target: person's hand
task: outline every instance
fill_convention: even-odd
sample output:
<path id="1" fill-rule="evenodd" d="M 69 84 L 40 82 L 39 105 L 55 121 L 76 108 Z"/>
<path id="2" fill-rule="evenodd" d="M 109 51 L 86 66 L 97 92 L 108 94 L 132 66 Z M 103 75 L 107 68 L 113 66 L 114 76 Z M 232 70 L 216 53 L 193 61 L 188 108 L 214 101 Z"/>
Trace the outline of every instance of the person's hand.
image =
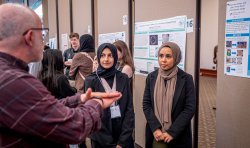
<path id="1" fill-rule="evenodd" d="M 161 130 L 159 129 L 158 129 L 154 131 L 153 134 L 156 141 L 159 141 L 164 140 L 163 134 Z"/>
<path id="2" fill-rule="evenodd" d="M 91 95 L 93 99 L 93 100 L 97 101 L 101 105 L 103 109 L 107 108 L 114 102 L 120 99 L 122 95 L 120 92 L 116 92 L 104 93 L 98 92 L 95 92 L 91 93 Z"/>
<path id="3" fill-rule="evenodd" d="M 120 92 L 113 92 L 109 93 L 99 92 L 92 92 L 92 91 L 89 87 L 85 94 L 82 94 L 81 97 L 81 102 L 84 103 L 90 99 L 92 99 L 96 101 L 101 105 L 103 109 L 108 107 L 114 102 L 120 99 L 122 95 Z"/>
<path id="4" fill-rule="evenodd" d="M 66 61 L 65 60 L 64 65 L 70 67 L 72 63 L 71 61 Z"/>
<path id="5" fill-rule="evenodd" d="M 123 148 L 119 145 L 117 145 L 116 148 Z"/>
<path id="6" fill-rule="evenodd" d="M 166 132 L 164 134 L 163 132 L 164 142 L 170 143 L 169 142 L 174 138 Z"/>
<path id="7" fill-rule="evenodd" d="M 81 103 L 85 103 L 87 100 L 91 99 L 92 90 L 89 88 L 88 88 L 85 94 L 81 94 Z"/>
<path id="8" fill-rule="evenodd" d="M 92 92 L 90 97 L 92 98 L 96 98 L 109 99 L 114 99 L 115 96 L 115 98 L 118 97 L 118 99 L 122 96 L 120 92 L 116 91 L 114 92 L 108 92 L 110 93 L 102 92 Z"/>

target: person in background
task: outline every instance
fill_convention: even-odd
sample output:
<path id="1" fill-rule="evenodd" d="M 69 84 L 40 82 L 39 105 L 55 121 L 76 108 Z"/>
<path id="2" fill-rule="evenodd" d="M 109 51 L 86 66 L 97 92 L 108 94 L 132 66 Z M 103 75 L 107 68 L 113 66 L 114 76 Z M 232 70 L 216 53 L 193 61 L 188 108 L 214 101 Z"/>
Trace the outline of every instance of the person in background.
<path id="1" fill-rule="evenodd" d="M 180 49 L 178 45 L 172 42 L 166 42 L 159 48 L 158 55 L 158 61 L 160 68 L 154 71 L 147 76 L 143 99 L 143 110 L 147 121 L 146 128 L 146 148 L 192 148 L 191 120 L 195 112 L 196 101 L 194 85 L 192 76 L 177 67 L 181 59 L 181 53 Z"/>
<path id="2" fill-rule="evenodd" d="M 93 62 L 93 72 L 97 70 L 98 66 L 97 56 L 95 56 Z"/>
<path id="3" fill-rule="evenodd" d="M 38 75 L 38 79 L 44 84 L 51 93 L 54 96 L 59 99 L 64 98 L 69 96 L 73 96 L 76 92 L 76 89 L 70 86 L 69 82 L 67 78 L 64 74 L 63 72 L 64 66 L 62 54 L 62 52 L 58 50 L 54 49 L 49 49 L 44 52 L 43 57 L 42 63 L 42 67 Z"/>
<path id="4" fill-rule="evenodd" d="M 214 48 L 214 52 L 213 63 L 216 64 L 216 70 L 217 68 L 217 56 L 218 50 L 218 46 L 217 44 Z"/>
<path id="5" fill-rule="evenodd" d="M 108 43 L 104 43 L 99 46 L 97 53 L 98 66 L 97 70 L 90 75 L 86 77 L 85 84 L 85 90 L 90 88 L 94 91 L 107 92 L 120 91 L 122 94 L 122 98 L 114 103 L 113 103 L 111 107 L 104 110 L 102 118 L 102 126 L 100 131 L 94 133 L 90 136 L 92 148 L 133 148 L 129 145 L 132 138 L 132 134 L 134 127 L 134 122 L 135 118 L 134 115 L 132 93 L 131 95 L 129 79 L 127 75 L 121 72 L 116 69 L 117 60 L 118 60 L 117 54 L 117 50 L 113 44 Z"/>
<path id="6" fill-rule="evenodd" d="M 66 147 L 67 144 L 74 144 L 79 143 L 84 140 L 89 135 L 100 128 L 101 124 L 101 116 L 102 110 L 108 107 L 114 102 L 118 100 L 121 96 L 120 92 L 104 93 L 92 92 L 90 88 L 85 94 L 79 94 L 59 100 L 56 99 L 38 79 L 28 73 L 28 64 L 32 62 L 37 62 L 42 60 L 44 43 L 42 32 L 49 29 L 42 27 L 42 23 L 38 15 L 32 9 L 19 4 L 8 3 L 0 5 L 0 72 L 1 76 L 0 83 L 0 132 L 0 147 L 20 147 L 31 148 L 29 147 L 40 148 L 53 147 L 57 148 Z"/>
<path id="7" fill-rule="evenodd" d="M 28 63 L 29 69 L 29 73 L 35 77 L 37 77 L 39 72 L 40 71 L 42 66 L 41 61 L 37 62 L 33 62 L 29 64 Z M 50 47 L 46 45 L 44 47 L 44 51 L 48 49 L 50 49 Z"/>
<path id="8" fill-rule="evenodd" d="M 135 70 L 132 58 L 130 51 L 127 46 L 125 42 L 120 40 L 118 40 L 113 43 L 117 49 L 118 56 L 118 60 L 117 69 L 128 75 L 129 78 L 132 78 L 133 75 Z"/>
<path id="9" fill-rule="evenodd" d="M 64 51 L 63 55 L 64 59 L 64 64 L 66 67 L 65 71 L 65 75 L 70 79 L 69 75 L 69 71 L 72 63 L 72 60 L 75 54 L 79 52 L 79 34 L 77 33 L 72 33 L 69 35 L 71 46 L 72 47 Z"/>
<path id="10" fill-rule="evenodd" d="M 79 93 L 84 91 L 84 81 L 86 76 L 92 73 L 93 69 L 93 61 L 96 54 L 95 55 L 95 51 L 94 40 L 92 36 L 88 34 L 85 34 L 80 37 L 80 52 L 75 55 L 72 61 L 72 64 L 70 68 L 70 72 L 69 75 L 75 79 L 75 87 Z"/>

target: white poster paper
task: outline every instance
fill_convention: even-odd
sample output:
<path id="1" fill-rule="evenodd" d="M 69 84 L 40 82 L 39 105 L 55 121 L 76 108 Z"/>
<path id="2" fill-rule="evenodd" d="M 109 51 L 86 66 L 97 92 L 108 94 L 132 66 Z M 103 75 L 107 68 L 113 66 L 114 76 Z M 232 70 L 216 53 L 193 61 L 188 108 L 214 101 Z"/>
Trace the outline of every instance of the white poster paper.
<path id="1" fill-rule="evenodd" d="M 233 1 L 227 2 L 226 19 L 225 38 L 224 71 L 225 74 L 233 76 L 245 77 L 250 78 L 250 50 L 249 46 L 250 36 L 249 38 L 250 30 L 250 1 L 248 0 L 236 0 L 238 1 Z"/>
<path id="2" fill-rule="evenodd" d="M 193 32 L 194 22 L 194 20 L 192 19 L 187 19 L 187 33 L 189 33 Z"/>
<path id="3" fill-rule="evenodd" d="M 98 42 L 98 45 L 101 45 L 103 43 L 112 43 L 118 40 L 121 40 L 125 42 L 125 32 L 117 32 L 113 33 L 101 34 L 99 34 Z"/>
<path id="4" fill-rule="evenodd" d="M 139 22 L 135 23 L 135 27 L 134 48 L 134 61 L 136 72 L 136 74 L 145 74 L 145 75 L 153 71 L 159 67 L 158 62 L 158 56 L 157 58 L 158 49 L 164 42 L 171 41 L 177 43 L 180 47 L 182 54 L 182 59 L 179 65 L 177 66 L 184 70 L 185 62 L 185 58 L 186 36 L 186 27 L 187 17 L 185 16 L 179 16 L 175 17 L 166 19 L 150 21 L 146 22 Z"/>
<path id="5" fill-rule="evenodd" d="M 61 36 L 62 42 L 61 46 L 62 44 L 61 49 L 63 53 L 66 49 L 70 48 L 69 47 L 69 41 L 68 34 L 62 34 Z"/>
<path id="6" fill-rule="evenodd" d="M 51 49 L 57 49 L 57 42 L 56 38 L 50 38 L 49 41 L 49 45 Z"/>

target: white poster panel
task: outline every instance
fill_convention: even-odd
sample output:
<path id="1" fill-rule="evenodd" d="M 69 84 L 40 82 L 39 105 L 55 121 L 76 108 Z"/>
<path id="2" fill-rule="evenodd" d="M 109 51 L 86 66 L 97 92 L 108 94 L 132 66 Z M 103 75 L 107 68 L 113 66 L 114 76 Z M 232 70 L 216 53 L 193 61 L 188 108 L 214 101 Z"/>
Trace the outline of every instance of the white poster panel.
<path id="1" fill-rule="evenodd" d="M 56 38 L 50 38 L 49 41 L 49 45 L 51 49 L 57 49 L 57 42 Z"/>
<path id="2" fill-rule="evenodd" d="M 125 31 L 123 32 L 108 33 L 104 34 L 99 34 L 98 43 L 98 45 L 101 45 L 103 43 L 112 43 L 118 40 L 121 40 L 125 42 Z"/>
<path id="3" fill-rule="evenodd" d="M 62 42 L 61 46 L 62 44 L 61 49 L 63 53 L 66 49 L 70 48 L 69 47 L 69 41 L 68 34 L 62 34 L 61 36 Z"/>
<path id="4" fill-rule="evenodd" d="M 248 0 L 236 0 L 238 1 L 233 1 L 227 2 L 226 19 L 225 36 L 224 69 L 224 73 L 228 75 L 241 77 L 245 77 L 250 78 L 250 49 L 249 45 L 250 37 L 249 38 L 250 30 L 250 1 Z"/>
<path id="5" fill-rule="evenodd" d="M 187 17 L 185 16 L 178 16 L 176 17 L 166 19 L 150 21 L 146 22 L 139 22 L 135 23 L 135 27 L 134 48 L 134 61 L 136 72 L 136 74 L 144 74 L 146 75 L 151 72 L 159 68 L 157 55 L 158 53 L 158 48 L 164 43 L 168 41 L 171 41 L 177 43 L 180 47 L 182 54 L 182 59 L 179 65 L 177 66 L 184 70 L 185 62 L 186 35 L 186 31 Z"/>

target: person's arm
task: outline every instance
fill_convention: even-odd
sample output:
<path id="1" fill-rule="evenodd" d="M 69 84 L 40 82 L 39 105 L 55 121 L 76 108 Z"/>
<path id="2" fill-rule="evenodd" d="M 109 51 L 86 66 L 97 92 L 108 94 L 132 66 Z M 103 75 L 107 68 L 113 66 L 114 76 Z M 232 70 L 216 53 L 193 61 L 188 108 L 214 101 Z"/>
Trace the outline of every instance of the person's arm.
<path id="1" fill-rule="evenodd" d="M 127 107 L 125 111 L 125 115 L 122 125 L 121 130 L 122 130 L 119 138 L 118 145 L 122 147 L 125 147 L 127 140 L 132 134 L 133 130 L 135 126 L 135 119 L 133 105 L 133 100 L 131 92 L 131 89 L 129 84 L 129 80 L 127 78 L 126 81 L 127 85 L 125 90 L 127 91 L 122 93 L 126 93 L 128 98 L 127 98 L 128 100 Z"/>
<path id="2" fill-rule="evenodd" d="M 188 124 L 190 124 L 192 118 L 195 112 L 196 104 L 195 90 L 192 76 L 191 75 L 187 75 L 186 82 L 185 101 L 184 110 L 180 113 L 176 119 L 172 124 L 168 130 L 166 132 L 172 136 L 174 140 L 185 128 L 186 128 Z"/>
<path id="3" fill-rule="evenodd" d="M 28 135 L 31 135 L 39 137 L 52 141 L 67 144 L 72 143 L 79 143 L 85 139 L 89 135 L 93 132 L 97 130 L 101 127 L 101 113 L 102 107 L 100 101 L 90 100 L 83 104 L 79 104 L 77 108 L 70 108 L 65 106 L 62 102 L 55 99 L 40 81 L 29 75 L 16 78 L 15 79 L 10 86 L 11 82 L 2 89 L 7 100 L 12 100 L 7 107 L 5 106 L 4 110 L 1 114 L 1 122 L 1 126 L 9 127 L 14 131 Z M 69 103 L 71 99 L 79 100 L 80 95 L 76 95 L 65 99 L 64 101 Z M 13 90 L 18 96 L 11 97 L 13 94 Z M 107 106 L 111 104 L 108 104 L 113 102 L 109 99 L 110 102 L 105 102 Z M 15 99 L 11 98 L 15 97 Z"/>
<path id="4" fill-rule="evenodd" d="M 133 75 L 133 70 L 132 69 L 129 65 L 125 65 L 122 70 L 122 73 L 128 74 L 127 75 L 130 79 Z"/>
<path id="5" fill-rule="evenodd" d="M 152 83 L 150 81 L 151 74 L 150 76 L 149 74 L 146 80 L 146 82 L 143 98 L 143 108 L 144 114 L 146 118 L 147 122 L 148 123 L 150 128 L 152 132 L 152 133 L 158 129 L 161 129 L 161 125 L 154 113 L 152 101 L 151 103 L 151 88 L 152 89 L 151 87 Z M 153 93 L 155 91 L 153 90 L 152 90 Z"/>

